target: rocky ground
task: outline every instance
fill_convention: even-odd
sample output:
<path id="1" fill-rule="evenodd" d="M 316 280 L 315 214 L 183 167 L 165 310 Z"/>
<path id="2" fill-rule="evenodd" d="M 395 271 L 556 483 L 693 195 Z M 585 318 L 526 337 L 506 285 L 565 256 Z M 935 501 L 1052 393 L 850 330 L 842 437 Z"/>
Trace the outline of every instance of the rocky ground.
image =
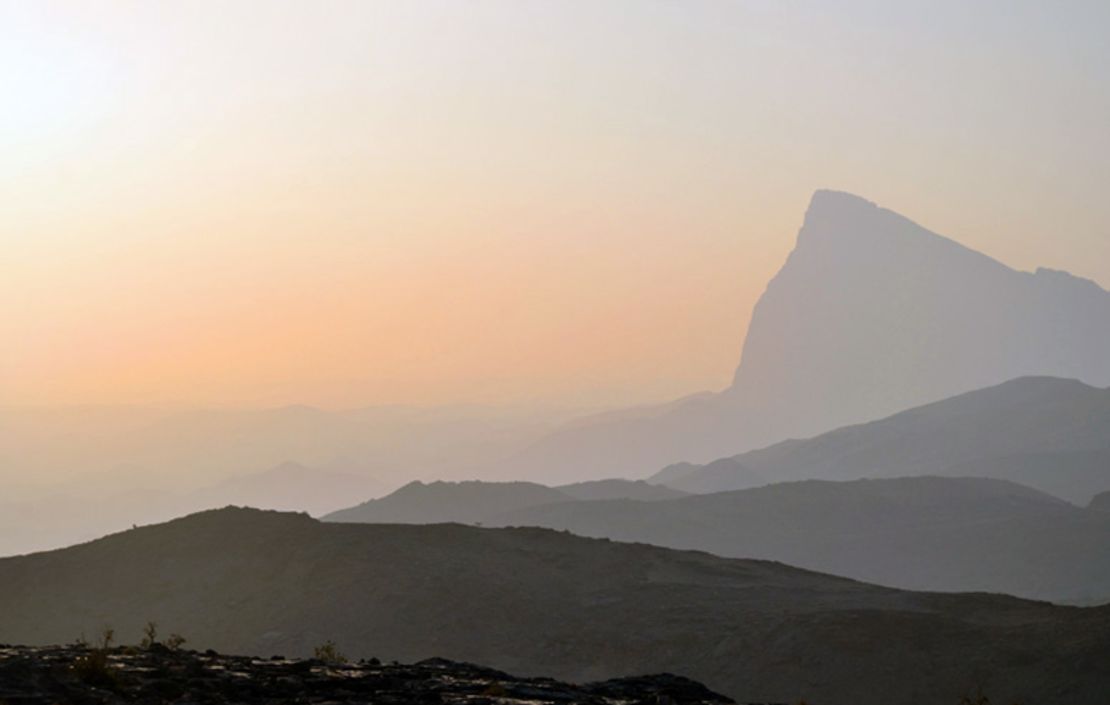
<path id="1" fill-rule="evenodd" d="M 318 660 L 265 659 L 172 649 L 159 645 L 149 648 L 124 647 L 101 649 L 79 646 L 26 647 L 0 646 L 0 705 L 23 705 L 149 703 L 266 705 L 276 703 L 316 703 L 334 705 L 369 703 L 380 705 L 438 704 L 497 705 L 575 703 L 605 705 L 704 705 L 733 702 L 693 681 L 667 674 L 618 679 L 576 686 L 544 678 L 520 678 L 479 666 L 436 659 L 410 664 L 382 664 L 374 660 L 351 663 Z"/>

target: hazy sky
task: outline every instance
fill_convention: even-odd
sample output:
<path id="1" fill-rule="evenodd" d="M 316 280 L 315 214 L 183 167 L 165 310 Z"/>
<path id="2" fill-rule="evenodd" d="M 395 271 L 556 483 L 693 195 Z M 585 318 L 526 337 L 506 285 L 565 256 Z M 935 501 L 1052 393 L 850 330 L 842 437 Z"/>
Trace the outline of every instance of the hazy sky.
<path id="1" fill-rule="evenodd" d="M 1019 268 L 1054 266 L 1110 286 L 1110 4 L 1103 2 L 411 2 L 0 2 L 0 403 L 168 402 L 347 406 L 380 402 L 527 401 L 622 403 L 726 386 L 732 375 L 752 305 L 790 249 L 811 191 L 824 186 L 856 192 Z"/>

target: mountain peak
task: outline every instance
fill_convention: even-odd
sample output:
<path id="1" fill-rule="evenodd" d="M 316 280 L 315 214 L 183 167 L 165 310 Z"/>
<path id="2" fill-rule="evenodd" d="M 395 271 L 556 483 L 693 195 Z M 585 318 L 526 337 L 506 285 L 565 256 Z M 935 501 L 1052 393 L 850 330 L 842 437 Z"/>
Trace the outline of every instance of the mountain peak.
<path id="1" fill-rule="evenodd" d="M 870 216 L 881 209 L 876 203 L 851 193 L 842 191 L 826 189 L 818 189 L 812 196 L 806 214 L 806 221 L 815 220 L 823 221 L 828 220 L 854 220 Z"/>
<path id="2" fill-rule="evenodd" d="M 1016 270 L 859 196 L 832 189 L 813 193 L 794 249 L 770 282 L 753 311 L 733 384 L 721 394 L 638 411 L 595 416 L 564 428 L 512 457 L 505 468 L 531 467 L 550 476 L 631 474 L 681 461 L 706 462 L 787 439 L 814 436 L 835 428 L 882 418 L 910 408 L 1028 375 L 1073 378 L 1100 388 L 1110 386 L 1110 295 L 1091 282 L 1042 269 L 1036 274 Z"/>
<path id="3" fill-rule="evenodd" d="M 932 260 L 953 258 L 974 261 L 991 268 L 1009 269 L 995 260 L 928 229 L 900 214 L 859 196 L 847 192 L 823 189 L 813 194 L 806 212 L 795 250 L 811 251 L 827 263 L 844 259 L 872 263 L 880 259 L 901 266 L 910 266 L 919 259 Z"/>
<path id="4" fill-rule="evenodd" d="M 819 190 L 812 197 L 795 248 L 756 306 L 730 396 L 758 408 L 762 429 L 752 429 L 750 443 L 815 434 L 836 427 L 875 419 L 907 408 L 1018 377 L 1040 375 L 1078 379 L 1102 387 L 1110 381 L 1110 297 L 1094 285 L 1067 274 L 1040 270 L 1037 275 L 1019 272 L 863 198 L 845 192 Z"/>

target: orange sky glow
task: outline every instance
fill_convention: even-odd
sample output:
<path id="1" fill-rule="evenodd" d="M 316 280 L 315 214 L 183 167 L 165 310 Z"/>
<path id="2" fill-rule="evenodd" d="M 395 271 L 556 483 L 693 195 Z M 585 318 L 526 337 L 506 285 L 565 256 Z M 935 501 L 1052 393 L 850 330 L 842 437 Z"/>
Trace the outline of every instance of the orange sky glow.
<path id="1" fill-rule="evenodd" d="M 825 187 L 853 191 L 1018 268 L 1055 267 L 1110 285 L 1110 142 L 1110 84 L 1102 38 L 1058 26 L 1022 4 L 1002 26 L 988 11 L 935 2 L 915 10 L 863 3 L 834 16 L 820 3 L 444 3 L 106 3 L 5 3 L 0 10 L 0 298 L 0 404 L 171 403 L 226 405 L 513 402 L 601 405 L 660 400 L 729 384 L 754 301 L 789 252 L 812 190 Z"/>

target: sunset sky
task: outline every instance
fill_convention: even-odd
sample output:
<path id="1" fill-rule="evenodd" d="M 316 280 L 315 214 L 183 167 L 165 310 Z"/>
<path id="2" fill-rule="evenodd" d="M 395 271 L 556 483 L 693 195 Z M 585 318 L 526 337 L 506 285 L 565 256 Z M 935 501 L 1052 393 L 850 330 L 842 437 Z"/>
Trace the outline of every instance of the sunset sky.
<path id="1" fill-rule="evenodd" d="M 513 402 L 602 405 L 658 400 L 729 384 L 753 304 L 792 246 L 809 197 L 817 187 L 852 191 L 1020 269 L 1051 266 L 1110 286 L 1110 3 L 1100 2 L 468 2 L 0 2 L 0 404 L 134 403 L 228 405 Z"/>

